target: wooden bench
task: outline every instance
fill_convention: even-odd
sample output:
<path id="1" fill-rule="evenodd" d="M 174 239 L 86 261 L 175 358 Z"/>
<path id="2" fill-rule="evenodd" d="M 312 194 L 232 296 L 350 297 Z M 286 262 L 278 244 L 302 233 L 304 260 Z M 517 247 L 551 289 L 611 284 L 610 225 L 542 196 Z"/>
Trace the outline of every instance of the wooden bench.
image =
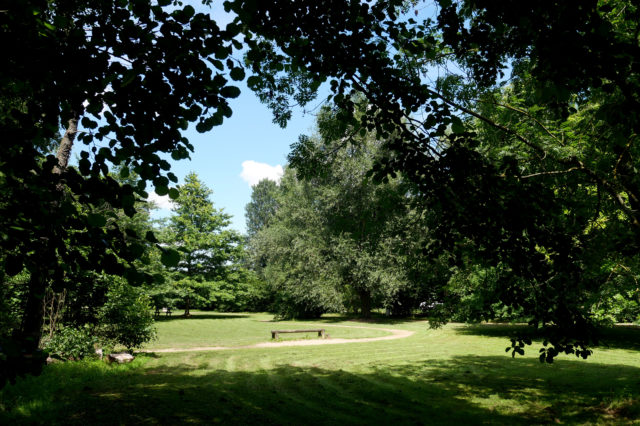
<path id="1" fill-rule="evenodd" d="M 155 312 L 155 316 L 158 317 L 159 317 L 161 313 L 164 313 L 166 317 L 167 316 L 171 316 L 172 312 L 170 308 L 166 308 L 167 307 L 160 309 L 161 308 L 156 308 Z"/>
<path id="2" fill-rule="evenodd" d="M 325 338 L 325 329 L 306 329 L 302 330 L 273 330 L 271 331 L 272 337 L 272 339 L 276 339 L 280 333 L 308 333 L 317 332 L 319 337 Z"/>

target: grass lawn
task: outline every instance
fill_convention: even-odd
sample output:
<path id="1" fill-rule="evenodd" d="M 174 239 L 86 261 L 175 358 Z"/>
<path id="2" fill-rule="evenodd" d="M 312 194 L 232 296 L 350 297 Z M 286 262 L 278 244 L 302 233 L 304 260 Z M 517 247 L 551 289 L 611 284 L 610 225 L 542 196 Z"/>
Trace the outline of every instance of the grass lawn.
<path id="1" fill-rule="evenodd" d="M 147 346 L 145 349 L 185 348 L 215 346 L 245 346 L 272 341 L 270 330 L 291 330 L 309 328 L 324 328 L 331 338 L 357 338 L 386 336 L 388 332 L 378 330 L 336 327 L 331 325 L 334 317 L 329 317 L 320 323 L 316 322 L 310 326 L 309 322 L 291 321 L 283 321 L 273 322 L 273 314 L 234 314 L 191 311 L 192 316 L 188 319 L 180 316 L 166 318 L 162 317 L 157 321 L 158 339 Z M 317 338 L 317 333 L 297 334 L 281 334 L 277 340 L 292 340 Z M 366 324 L 353 322 L 351 326 L 366 326 Z"/>
<path id="2" fill-rule="evenodd" d="M 174 424 L 195 423 L 218 424 L 482 424 L 640 424 L 640 329 L 620 328 L 609 334 L 606 348 L 598 348 L 587 362 L 565 355 L 551 365 L 539 364 L 536 355 L 539 345 L 528 348 L 526 356 L 513 359 L 503 352 L 515 327 L 486 325 L 468 326 L 453 324 L 433 331 L 420 321 L 378 321 L 362 323 L 332 317 L 319 321 L 263 323 L 270 316 L 258 314 L 227 315 L 206 313 L 187 319 L 160 320 L 158 326 L 160 338 L 149 348 L 247 345 L 270 340 L 269 330 L 307 327 L 316 328 L 325 327 L 331 336 L 352 338 L 385 336 L 389 332 L 337 327 L 343 325 L 401 329 L 415 331 L 411 337 L 394 340 L 314 346 L 290 346 L 274 348 L 243 348 L 218 351 L 142 354 L 130 365 L 107 365 L 99 361 L 58 364 L 47 367 L 40 377 L 24 379 L 0 391 L 0 424 L 131 424 Z"/>

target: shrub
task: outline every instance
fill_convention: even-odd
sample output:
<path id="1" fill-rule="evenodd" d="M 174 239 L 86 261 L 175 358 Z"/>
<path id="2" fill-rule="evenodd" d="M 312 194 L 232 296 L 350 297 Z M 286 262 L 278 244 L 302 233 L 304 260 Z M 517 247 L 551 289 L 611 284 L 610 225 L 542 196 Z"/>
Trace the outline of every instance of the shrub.
<path id="1" fill-rule="evenodd" d="M 95 356 L 95 350 L 94 345 L 98 342 L 98 338 L 95 334 L 90 326 L 86 325 L 82 327 L 61 327 L 45 345 L 45 349 L 49 352 L 51 356 L 55 356 L 64 359 L 73 359 L 77 360 L 89 356 Z"/>
<path id="2" fill-rule="evenodd" d="M 104 339 L 106 343 L 119 344 L 123 345 L 129 350 L 141 347 L 145 343 L 153 340 L 156 336 L 156 331 L 149 299 L 141 289 L 133 287 L 117 278 L 109 290 L 106 303 L 99 309 L 98 318 L 100 337 Z"/>

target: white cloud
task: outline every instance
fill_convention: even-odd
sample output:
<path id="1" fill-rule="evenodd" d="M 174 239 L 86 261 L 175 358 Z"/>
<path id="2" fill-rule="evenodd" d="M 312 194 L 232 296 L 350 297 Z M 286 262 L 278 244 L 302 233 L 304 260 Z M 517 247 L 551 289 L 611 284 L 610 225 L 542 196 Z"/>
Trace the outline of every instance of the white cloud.
<path id="1" fill-rule="evenodd" d="M 172 209 L 176 204 L 170 199 L 168 195 L 161 196 L 154 192 L 150 192 L 147 200 L 154 203 L 159 209 L 163 209 L 168 210 Z"/>
<path id="2" fill-rule="evenodd" d="M 242 171 L 240 174 L 241 178 L 251 186 L 255 185 L 260 181 L 264 179 L 268 179 L 273 181 L 279 183 L 284 173 L 283 167 L 280 165 L 272 166 L 265 163 L 261 163 L 251 160 L 242 162 Z"/>

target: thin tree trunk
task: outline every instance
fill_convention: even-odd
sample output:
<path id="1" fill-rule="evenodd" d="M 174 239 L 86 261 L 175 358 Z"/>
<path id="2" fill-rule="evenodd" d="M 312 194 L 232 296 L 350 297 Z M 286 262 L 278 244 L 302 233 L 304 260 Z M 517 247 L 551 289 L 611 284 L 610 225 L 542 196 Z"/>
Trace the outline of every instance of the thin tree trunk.
<path id="1" fill-rule="evenodd" d="M 366 291 L 360 291 L 359 293 L 361 305 L 361 315 L 363 318 L 367 318 L 367 319 L 371 317 L 371 296 L 370 292 Z"/>
<path id="2" fill-rule="evenodd" d="M 54 172 L 61 174 L 67 168 L 72 148 L 77 132 L 78 116 L 74 112 L 74 117 L 69 120 L 67 129 L 60 143 L 56 156 L 59 164 L 54 168 Z"/>
<path id="3" fill-rule="evenodd" d="M 18 332 L 17 340 L 21 340 L 27 353 L 32 353 L 37 350 L 40 342 L 42 332 L 43 308 L 48 281 L 46 277 L 46 272 L 41 270 L 31 272 L 31 277 L 29 281 L 29 290 L 21 326 Z"/>
<path id="4" fill-rule="evenodd" d="M 186 304 L 184 316 L 187 317 L 191 316 L 190 315 L 190 296 L 187 296 L 186 299 Z"/>

